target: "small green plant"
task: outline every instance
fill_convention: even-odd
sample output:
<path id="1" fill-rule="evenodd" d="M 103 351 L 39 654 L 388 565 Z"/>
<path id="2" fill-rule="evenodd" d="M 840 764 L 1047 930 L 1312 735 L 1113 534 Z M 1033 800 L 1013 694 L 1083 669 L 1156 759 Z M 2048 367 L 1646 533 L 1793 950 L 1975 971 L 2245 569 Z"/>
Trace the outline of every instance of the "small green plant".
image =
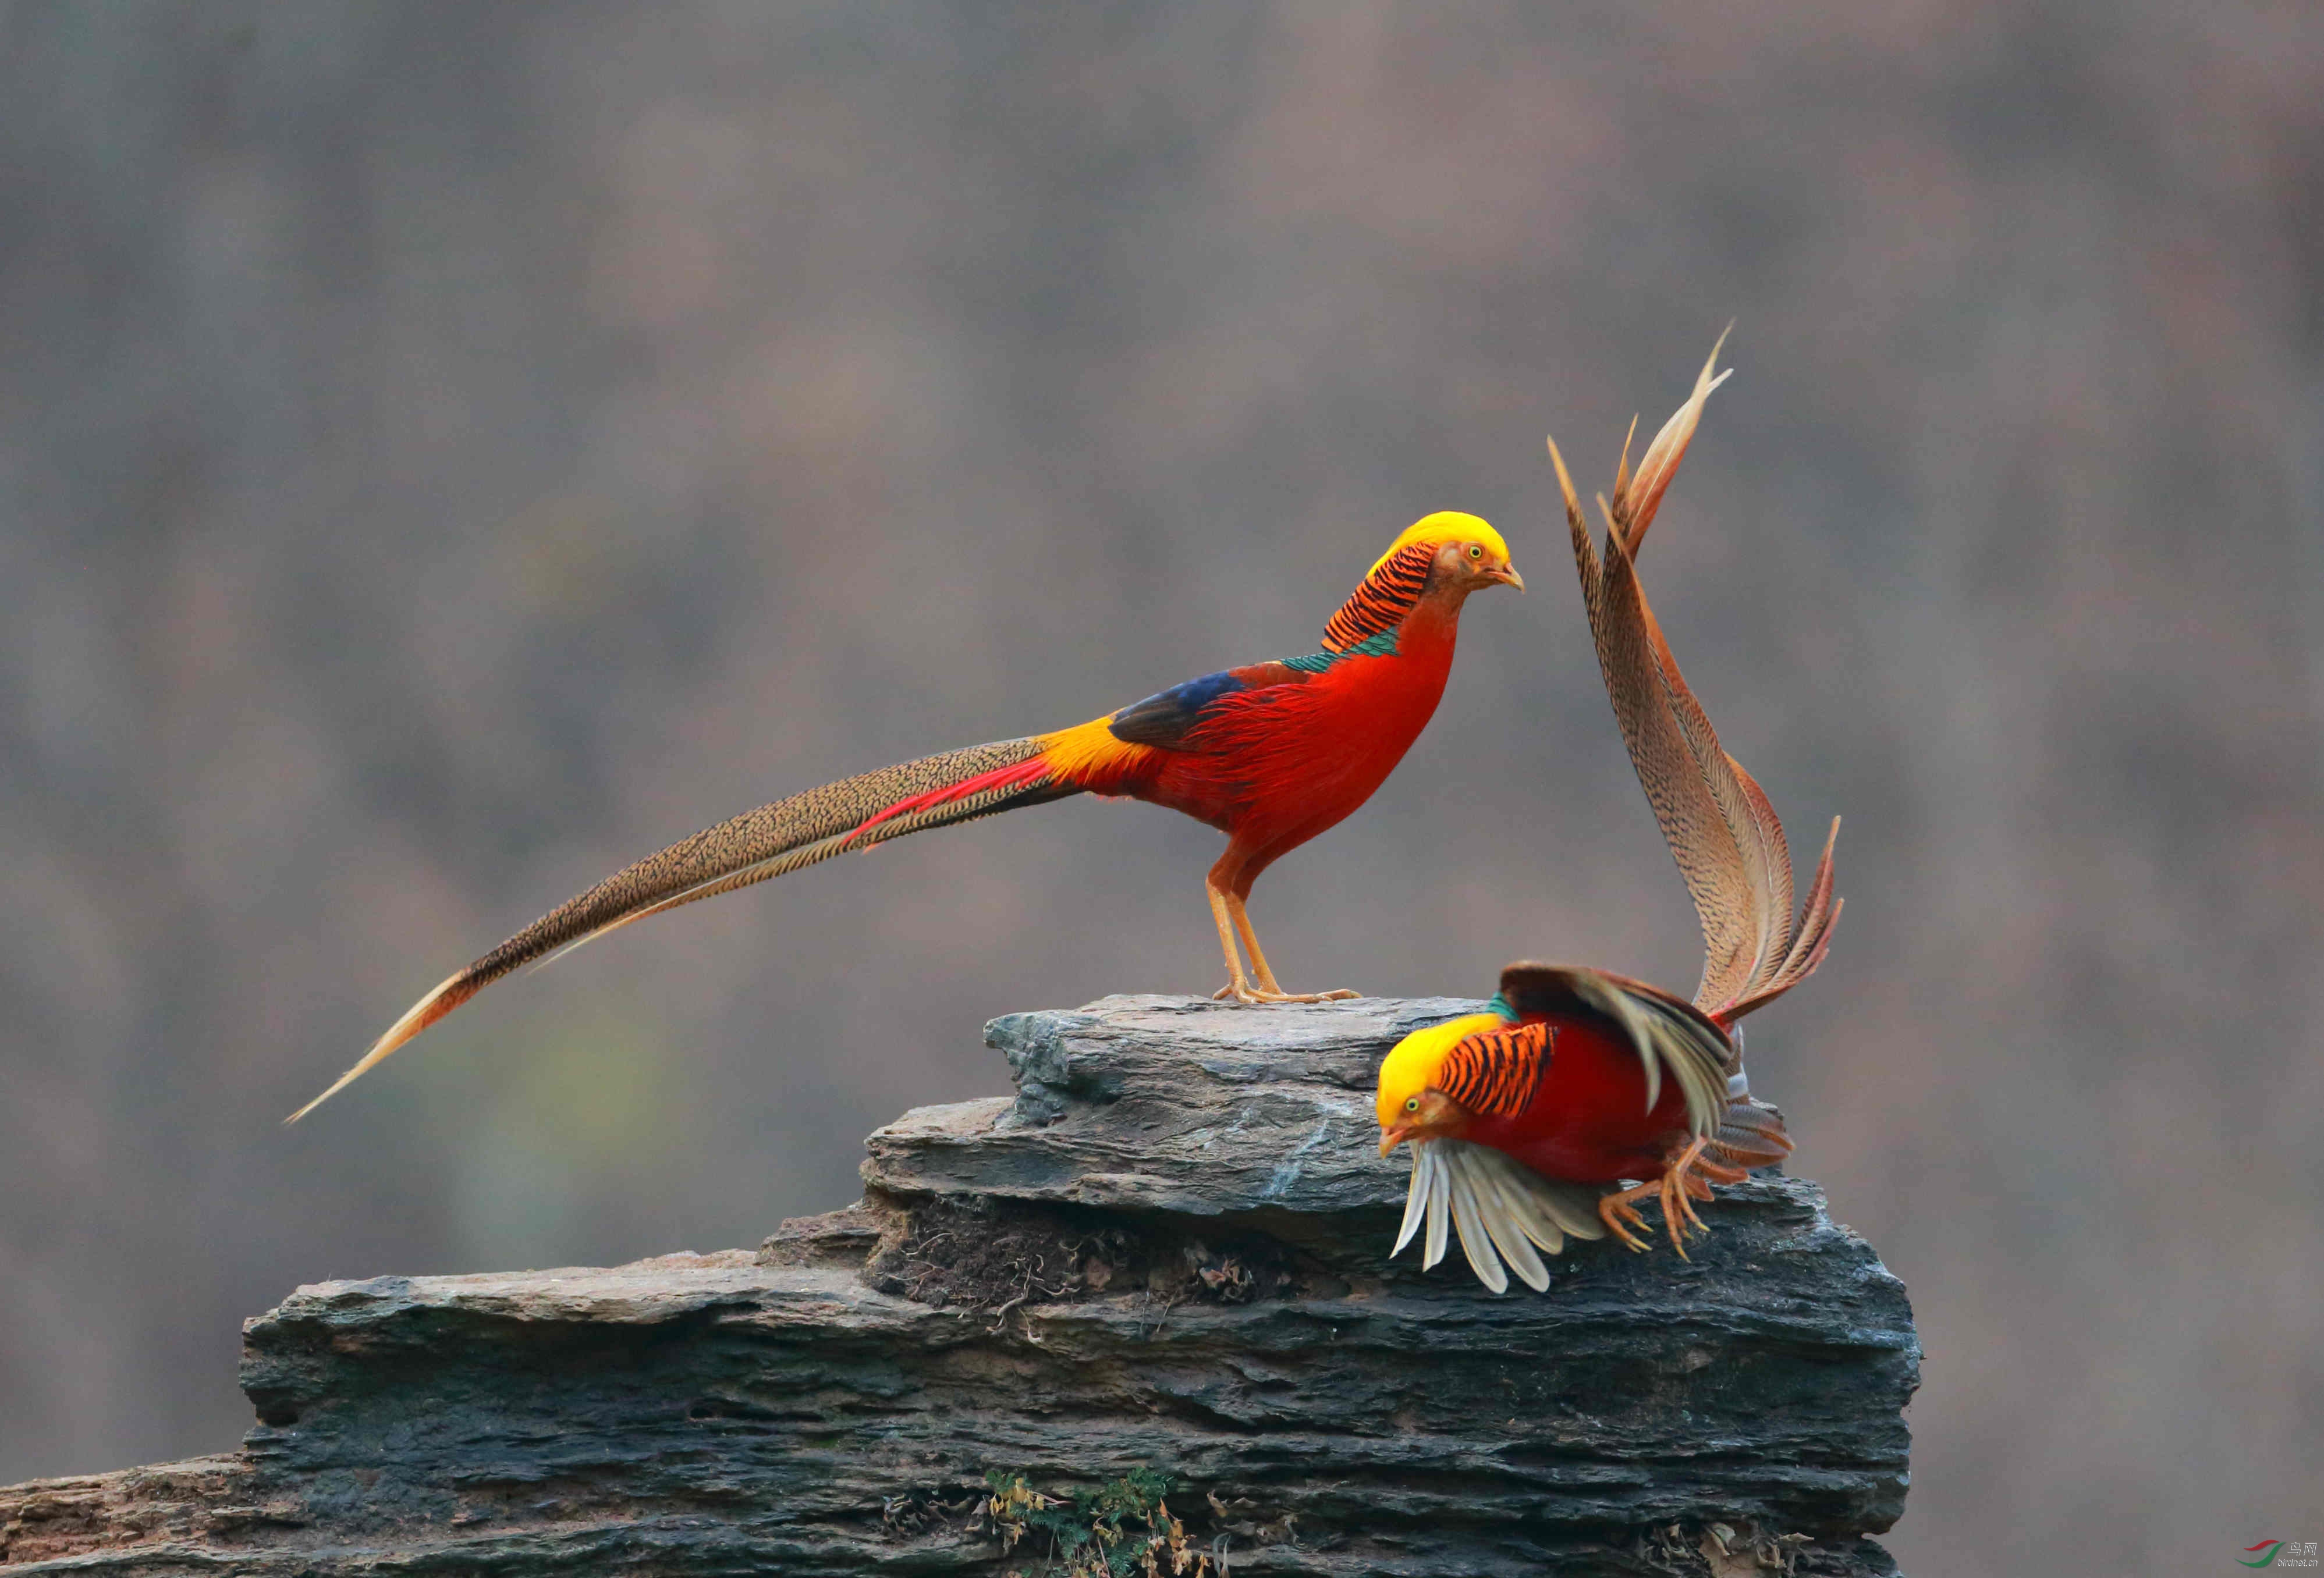
<path id="1" fill-rule="evenodd" d="M 1189 1548 L 1181 1522 L 1170 1515 L 1164 1499 L 1172 1486 L 1168 1477 L 1142 1467 L 1087 1493 L 1050 1496 L 1031 1490 L 1022 1474 L 996 1470 L 987 1472 L 984 1520 L 1006 1555 L 1030 1537 L 1047 1536 L 1047 1560 L 1037 1569 L 1011 1568 L 1010 1578 L 1224 1578 L 1210 1555 Z"/>

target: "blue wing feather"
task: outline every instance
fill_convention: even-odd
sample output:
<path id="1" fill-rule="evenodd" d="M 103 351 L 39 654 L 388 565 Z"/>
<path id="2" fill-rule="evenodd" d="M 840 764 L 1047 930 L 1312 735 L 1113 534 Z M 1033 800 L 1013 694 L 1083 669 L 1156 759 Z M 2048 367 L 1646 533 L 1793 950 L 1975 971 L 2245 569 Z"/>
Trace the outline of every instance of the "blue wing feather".
<path id="1" fill-rule="evenodd" d="M 1309 683 L 1313 674 L 1292 662 L 1272 662 L 1221 671 L 1182 683 L 1114 713 L 1108 721 L 1109 733 L 1124 743 L 1165 748 L 1176 746 L 1214 710 L 1222 698 L 1248 691 Z"/>
<path id="2" fill-rule="evenodd" d="M 1108 730 L 1124 743 L 1164 747 L 1176 743 L 1199 721 L 1204 712 L 1222 697 L 1249 688 L 1233 670 L 1222 671 L 1182 683 L 1123 709 L 1112 715 Z"/>

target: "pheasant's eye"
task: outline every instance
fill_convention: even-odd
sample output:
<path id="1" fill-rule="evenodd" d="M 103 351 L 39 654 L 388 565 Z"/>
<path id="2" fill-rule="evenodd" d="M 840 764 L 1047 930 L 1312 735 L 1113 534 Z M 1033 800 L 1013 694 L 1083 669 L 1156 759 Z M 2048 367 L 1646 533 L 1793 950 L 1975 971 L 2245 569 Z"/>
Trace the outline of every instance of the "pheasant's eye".
<path id="1" fill-rule="evenodd" d="M 1417 1112 L 1420 1104 L 1417 1096 L 1408 1099 L 1405 1105 L 1405 1111 L 1409 1112 Z"/>
<path id="2" fill-rule="evenodd" d="M 1483 551 L 1480 546 L 1472 544 L 1467 547 L 1468 555 L 1473 560 L 1481 558 Z"/>

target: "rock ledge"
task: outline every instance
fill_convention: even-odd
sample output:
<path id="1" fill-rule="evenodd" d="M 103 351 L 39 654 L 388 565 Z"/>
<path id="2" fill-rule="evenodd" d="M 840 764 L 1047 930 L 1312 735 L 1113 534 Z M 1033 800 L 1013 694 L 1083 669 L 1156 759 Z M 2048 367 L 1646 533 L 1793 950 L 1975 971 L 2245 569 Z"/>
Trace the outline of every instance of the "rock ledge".
<path id="1" fill-rule="evenodd" d="M 1406 1164 L 1377 1157 L 1369 1104 L 1373 1069 L 1397 1035 L 1477 1005 L 1440 999 L 1255 1010 L 1176 997 L 1115 997 L 1078 1011 L 1008 1015 L 986 1031 L 1015 1074 L 1018 1096 L 913 1111 L 871 1137 L 858 1206 L 786 1224 L 758 1250 L 671 1255 L 616 1268 L 319 1283 L 246 1324 L 242 1381 L 260 1421 L 234 1454 L 0 1490 L 0 1564 L 12 1573 L 919 1573 L 1047 1570 L 1032 1543 L 1006 1558 L 977 1511 L 993 1471 L 1046 1491 L 1088 1490 L 1138 1471 L 1166 1475 L 1193 1547 L 1239 1572 L 1326 1574 L 1894 1573 L 1873 1535 L 1902 1512 L 1918 1350 L 1904 1289 L 1806 1182 L 1768 1175 L 1721 1194 L 1692 1262 L 1587 1243 L 1557 1259 L 1549 1294 L 1487 1295 L 1455 1257 L 1429 1274 L 1384 1258 L 1402 1201 Z"/>

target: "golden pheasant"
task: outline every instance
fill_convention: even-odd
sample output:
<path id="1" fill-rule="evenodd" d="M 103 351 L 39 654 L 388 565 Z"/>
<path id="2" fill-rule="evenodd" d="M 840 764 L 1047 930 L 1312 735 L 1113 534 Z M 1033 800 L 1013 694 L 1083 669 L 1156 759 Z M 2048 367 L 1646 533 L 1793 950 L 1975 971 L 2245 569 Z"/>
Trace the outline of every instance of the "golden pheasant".
<path id="1" fill-rule="evenodd" d="M 1614 1235 L 1635 1251 L 1646 1248 L 1636 1200 L 1655 1195 L 1679 1254 L 1688 1227 L 1706 1230 L 1692 1202 L 1792 1150 L 1779 1112 L 1750 1100 L 1742 1071 L 1741 1017 L 1797 985 L 1821 963 L 1841 905 L 1832 894 L 1832 826 L 1803 908 L 1794 916 L 1792 861 L 1779 819 L 1757 783 L 1725 751 L 1678 667 L 1639 584 L 1635 559 L 1714 387 L 1715 346 L 1689 399 L 1650 443 L 1633 475 L 1626 445 L 1611 502 L 1599 499 L 1608 532 L 1601 559 L 1554 439 L 1549 447 L 1564 498 L 1574 555 L 1604 683 L 1632 762 L 1697 910 L 1706 947 L 1702 976 L 1692 1005 L 1646 984 L 1593 968 L 1520 962 L 1507 967 L 1489 1012 L 1415 1032 L 1384 1060 L 1376 1095 L 1383 1154 L 1410 1142 L 1415 1163 L 1397 1253 L 1425 1226 L 1424 1266 L 1444 1255 L 1449 1223 L 1479 1279 L 1498 1293 L 1508 1287 L 1504 1261 L 1536 1290 L 1549 1282 L 1537 1250 L 1558 1252 L 1565 1238 Z"/>
<path id="2" fill-rule="evenodd" d="M 1146 800 L 1185 813 L 1225 831 L 1229 844 L 1205 880 L 1230 982 L 1218 995 L 1250 1003 L 1312 1002 L 1354 993 L 1292 994 L 1280 987 L 1259 944 L 1245 906 L 1253 881 L 1271 862 L 1349 816 L 1385 780 L 1431 718 L 1450 673 L 1462 608 L 1471 593 L 1492 585 L 1525 586 L 1501 537 L 1481 518 L 1447 511 L 1426 517 L 1397 537 L 1327 624 L 1319 652 L 1205 674 L 1073 729 L 947 752 L 837 782 L 773 803 L 692 836 L 622 870 L 540 919 L 435 987 L 401 1017 L 350 1070 L 289 1120 L 293 1122 L 500 977 L 634 921 L 918 831 L 1087 793 Z"/>

